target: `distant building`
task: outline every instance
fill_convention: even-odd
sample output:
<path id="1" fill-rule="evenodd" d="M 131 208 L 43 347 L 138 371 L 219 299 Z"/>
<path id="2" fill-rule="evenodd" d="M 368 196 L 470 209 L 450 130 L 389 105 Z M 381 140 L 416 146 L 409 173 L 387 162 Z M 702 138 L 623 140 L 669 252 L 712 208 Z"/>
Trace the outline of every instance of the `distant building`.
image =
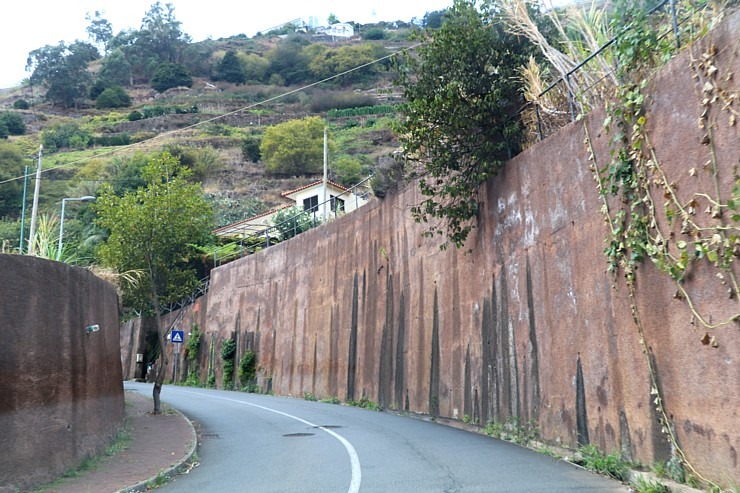
<path id="1" fill-rule="evenodd" d="M 334 37 L 349 38 L 354 37 L 354 29 L 353 25 L 346 23 L 337 23 L 330 26 L 325 29 L 324 34 Z"/>
<path id="2" fill-rule="evenodd" d="M 281 196 L 291 201 L 291 202 L 259 215 L 216 229 L 213 233 L 221 237 L 244 237 L 261 234 L 270 227 L 274 225 L 275 216 L 282 210 L 292 207 L 299 207 L 314 214 L 319 218 L 325 217 L 330 219 L 352 211 L 365 204 L 369 201 L 356 190 L 351 190 L 330 181 L 326 185 L 326 203 L 323 198 L 323 179 L 294 190 L 282 193 Z"/>

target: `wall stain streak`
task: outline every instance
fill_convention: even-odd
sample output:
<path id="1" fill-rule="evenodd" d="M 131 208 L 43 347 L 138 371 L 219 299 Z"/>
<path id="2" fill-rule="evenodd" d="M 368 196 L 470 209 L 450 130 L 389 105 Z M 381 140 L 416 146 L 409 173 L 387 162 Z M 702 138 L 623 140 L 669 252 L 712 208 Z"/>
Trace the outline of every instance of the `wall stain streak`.
<path id="1" fill-rule="evenodd" d="M 525 399 L 529 399 L 526 406 L 528 420 L 539 421 L 540 396 L 539 363 L 537 333 L 535 321 L 535 313 L 533 297 L 532 275 L 530 264 L 529 255 L 526 256 L 526 276 L 528 315 L 529 329 L 529 371 L 525 371 L 525 376 L 528 376 L 531 381 L 531 389 L 525 391 Z"/>
<path id="2" fill-rule="evenodd" d="M 431 357 L 429 393 L 429 413 L 431 417 L 435 418 L 439 416 L 439 398 L 440 376 L 440 370 L 439 366 L 440 362 L 439 327 L 439 316 L 438 293 L 436 287 L 434 293 L 432 338 Z"/>
<path id="3" fill-rule="evenodd" d="M 358 274 L 355 272 L 353 284 L 352 309 L 349 343 L 348 352 L 348 356 L 346 400 L 355 400 L 355 387 L 356 377 L 357 355 L 358 309 L 359 296 L 358 289 Z"/>
<path id="4" fill-rule="evenodd" d="M 587 412 L 586 407 L 585 386 L 580 354 L 579 353 L 577 360 L 576 387 L 576 414 L 577 442 L 579 446 L 584 446 L 590 444 L 589 436 Z"/>
<path id="5" fill-rule="evenodd" d="M 405 352 L 406 325 L 405 316 L 405 293 L 401 291 L 399 300 L 398 321 L 398 330 L 397 334 L 396 347 L 394 384 L 395 396 L 394 402 L 397 409 L 401 409 L 404 406 L 403 399 L 405 384 L 404 364 Z"/>
<path id="6" fill-rule="evenodd" d="M 391 400 L 393 377 L 393 327 L 394 307 L 393 276 L 388 272 L 387 279 L 386 300 L 385 304 L 386 308 L 386 315 L 382 330 L 378 380 L 378 401 L 382 407 L 389 407 Z"/>

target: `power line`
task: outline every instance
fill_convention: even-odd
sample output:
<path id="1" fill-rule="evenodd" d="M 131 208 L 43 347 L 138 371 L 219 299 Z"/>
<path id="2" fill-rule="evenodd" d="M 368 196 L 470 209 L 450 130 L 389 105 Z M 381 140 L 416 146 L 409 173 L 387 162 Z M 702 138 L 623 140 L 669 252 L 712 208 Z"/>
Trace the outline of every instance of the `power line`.
<path id="1" fill-rule="evenodd" d="M 409 47 L 390 54 L 315 82 L 249 105 L 184 127 L 178 129 L 167 131 L 145 140 L 106 151 L 91 156 L 85 157 L 59 165 L 43 169 L 42 174 L 57 169 L 114 154 L 128 149 L 132 149 L 147 143 L 207 124 L 254 108 L 293 94 L 316 86 L 391 58 L 407 51 L 413 50 L 424 43 L 420 42 Z M 25 175 L 20 176 L 0 181 L 0 185 L 14 181 L 24 179 Z"/>

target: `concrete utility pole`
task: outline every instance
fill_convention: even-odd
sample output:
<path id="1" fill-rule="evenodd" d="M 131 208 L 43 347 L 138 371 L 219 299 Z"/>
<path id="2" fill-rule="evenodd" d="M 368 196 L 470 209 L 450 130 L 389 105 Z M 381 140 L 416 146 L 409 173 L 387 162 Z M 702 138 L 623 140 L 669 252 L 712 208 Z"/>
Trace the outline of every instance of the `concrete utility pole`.
<path id="1" fill-rule="evenodd" d="M 327 222 L 327 205 L 326 203 L 328 199 L 327 188 L 328 164 L 328 149 L 327 126 L 324 129 L 324 149 L 323 172 L 323 185 L 322 190 L 323 196 L 322 201 L 322 214 L 323 222 Z"/>
<path id="2" fill-rule="evenodd" d="M 35 187 L 30 228 L 29 237 L 29 243 L 30 243 L 28 252 L 31 256 L 35 254 L 35 235 L 36 223 L 40 185 L 42 165 L 42 155 L 43 145 L 40 145 L 39 148 Z"/>

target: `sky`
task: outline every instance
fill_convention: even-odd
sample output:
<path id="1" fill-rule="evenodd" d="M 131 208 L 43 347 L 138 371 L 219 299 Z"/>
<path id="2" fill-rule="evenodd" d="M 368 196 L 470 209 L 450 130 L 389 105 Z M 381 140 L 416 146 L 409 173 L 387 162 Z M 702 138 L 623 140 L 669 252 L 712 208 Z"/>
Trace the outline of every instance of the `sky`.
<path id="1" fill-rule="evenodd" d="M 215 39 L 241 34 L 252 36 L 256 33 L 297 18 L 317 17 L 322 24 L 332 12 L 341 21 L 353 21 L 361 23 L 401 20 L 408 22 L 414 17 L 422 18 L 426 12 L 444 9 L 452 5 L 453 0 L 260 0 L 169 0 L 175 7 L 175 16 L 182 24 L 181 28 L 197 42 L 211 37 Z M 29 52 L 46 45 L 55 45 L 62 41 L 70 43 L 77 39 L 87 40 L 86 28 L 89 23 L 85 19 L 87 12 L 103 11 L 103 17 L 112 24 L 114 34 L 129 28 L 138 29 L 144 16 L 155 0 L 15 0 L 4 3 L 0 20 L 0 88 L 14 87 L 31 74 L 24 70 Z"/>

